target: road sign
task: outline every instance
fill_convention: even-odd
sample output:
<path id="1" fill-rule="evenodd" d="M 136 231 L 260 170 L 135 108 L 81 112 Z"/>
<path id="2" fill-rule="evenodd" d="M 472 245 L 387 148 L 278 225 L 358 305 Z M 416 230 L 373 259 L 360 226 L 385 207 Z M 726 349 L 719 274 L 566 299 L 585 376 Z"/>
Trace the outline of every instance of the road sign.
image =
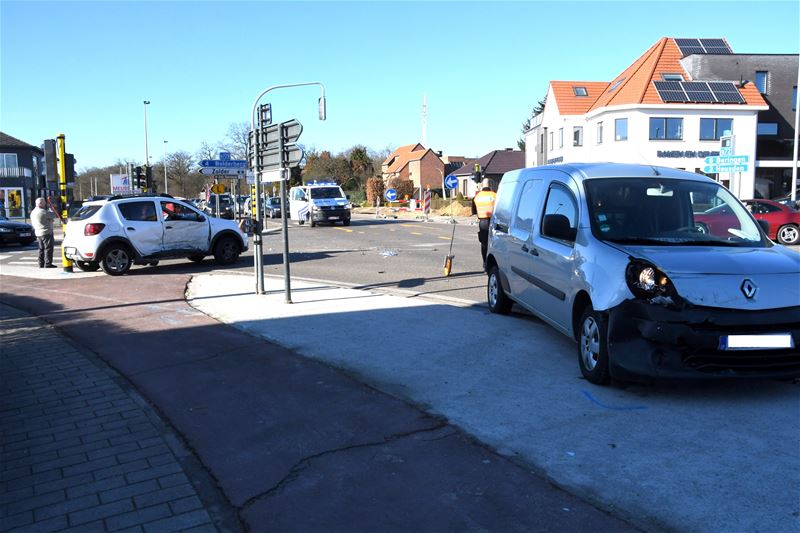
<path id="1" fill-rule="evenodd" d="M 248 140 L 252 167 L 263 171 L 297 167 L 304 156 L 303 150 L 295 144 L 302 132 L 303 128 L 301 123 L 295 119 L 263 127 L 257 132 L 250 132 Z"/>
<path id="2" fill-rule="evenodd" d="M 231 161 L 231 156 L 230 152 L 220 152 L 219 155 L 219 160 L 224 161 Z"/>
<path id="3" fill-rule="evenodd" d="M 222 168 L 245 169 L 247 166 L 247 160 L 201 160 L 199 164 L 201 167 L 218 168 Z"/>
<path id="4" fill-rule="evenodd" d="M 458 186 L 458 178 L 454 175 L 447 175 L 444 182 L 446 188 L 451 189 L 456 189 Z"/>
<path id="5" fill-rule="evenodd" d="M 245 175 L 247 184 L 252 185 L 255 183 L 255 177 L 253 172 L 249 170 L 247 170 Z"/>
<path id="6" fill-rule="evenodd" d="M 396 201 L 397 197 L 397 193 L 396 189 L 392 188 L 386 190 L 384 195 L 386 200 L 390 202 Z"/>
<path id="7" fill-rule="evenodd" d="M 284 171 L 280 169 L 272 170 L 260 172 L 260 182 L 265 183 L 278 182 L 283 180 Z"/>
<path id="8" fill-rule="evenodd" d="M 227 168 L 220 168 L 204 167 L 199 170 L 200 174 L 204 175 L 222 177 L 232 177 L 236 178 L 245 176 L 246 171 L 245 169 Z"/>
<path id="9" fill-rule="evenodd" d="M 301 134 L 303 130 L 302 124 L 295 119 L 281 123 L 282 128 L 284 137 L 284 143 L 287 145 L 295 143 Z"/>
<path id="10" fill-rule="evenodd" d="M 749 162 L 749 155 L 742 155 L 740 156 L 716 156 L 706 157 L 704 160 L 705 164 L 710 165 L 738 165 L 745 164 Z"/>
<path id="11" fill-rule="evenodd" d="M 723 173 L 740 172 L 745 172 L 749 169 L 747 164 L 743 164 L 741 165 L 707 165 L 703 167 L 703 172 L 709 174 Z"/>

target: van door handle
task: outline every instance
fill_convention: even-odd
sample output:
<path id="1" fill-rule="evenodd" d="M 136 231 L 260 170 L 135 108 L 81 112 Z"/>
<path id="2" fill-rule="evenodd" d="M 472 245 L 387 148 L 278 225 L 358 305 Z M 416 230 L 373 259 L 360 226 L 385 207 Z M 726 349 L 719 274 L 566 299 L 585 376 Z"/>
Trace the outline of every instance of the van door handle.
<path id="1" fill-rule="evenodd" d="M 135 228 L 131 227 L 127 227 L 126 230 L 131 231 L 135 231 Z"/>
<path id="2" fill-rule="evenodd" d="M 531 250 L 530 248 L 530 253 L 535 256 L 539 256 L 539 253 L 537 249 L 536 248 L 532 248 Z"/>
<path id="3" fill-rule="evenodd" d="M 521 248 L 522 251 L 527 253 L 528 251 L 529 253 L 529 249 L 526 244 L 523 244 Z"/>

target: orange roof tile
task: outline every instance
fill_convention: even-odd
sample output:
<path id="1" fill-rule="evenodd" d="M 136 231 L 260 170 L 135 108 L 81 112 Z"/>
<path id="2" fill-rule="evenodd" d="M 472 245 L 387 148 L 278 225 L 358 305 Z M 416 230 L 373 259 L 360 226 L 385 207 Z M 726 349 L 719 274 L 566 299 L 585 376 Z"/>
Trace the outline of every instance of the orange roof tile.
<path id="1" fill-rule="evenodd" d="M 674 38 L 661 38 L 643 54 L 613 80 L 593 102 L 590 108 L 582 112 L 561 114 L 579 114 L 605 107 L 633 104 L 664 104 L 658 93 L 653 82 L 662 80 L 664 74 L 681 74 L 686 81 L 690 81 L 689 75 L 684 69 L 680 62 L 683 56 Z M 766 105 L 760 94 L 752 87 L 740 88 L 740 92 L 748 105 Z"/>
<path id="2" fill-rule="evenodd" d="M 586 113 L 592 106 L 595 101 L 608 86 L 607 82 L 565 81 L 552 81 L 550 82 L 560 115 L 580 115 Z M 575 96 L 574 87 L 584 87 L 587 92 L 587 96 Z"/>
<path id="3" fill-rule="evenodd" d="M 416 143 L 398 147 L 383 163 L 385 165 L 389 164 L 392 160 L 396 158 L 400 158 L 415 150 L 422 148 L 422 144 Z"/>

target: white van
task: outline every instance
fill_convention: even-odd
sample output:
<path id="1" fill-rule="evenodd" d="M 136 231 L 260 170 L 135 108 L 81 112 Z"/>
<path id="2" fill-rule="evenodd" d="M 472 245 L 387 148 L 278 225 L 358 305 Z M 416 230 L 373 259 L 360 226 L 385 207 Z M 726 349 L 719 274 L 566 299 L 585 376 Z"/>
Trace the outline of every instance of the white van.
<path id="1" fill-rule="evenodd" d="M 346 226 L 350 225 L 351 219 L 351 204 L 339 185 L 334 182 L 320 182 L 314 181 L 290 189 L 289 197 L 290 219 L 302 224 L 308 221 L 313 228 L 318 222 L 341 222 Z"/>

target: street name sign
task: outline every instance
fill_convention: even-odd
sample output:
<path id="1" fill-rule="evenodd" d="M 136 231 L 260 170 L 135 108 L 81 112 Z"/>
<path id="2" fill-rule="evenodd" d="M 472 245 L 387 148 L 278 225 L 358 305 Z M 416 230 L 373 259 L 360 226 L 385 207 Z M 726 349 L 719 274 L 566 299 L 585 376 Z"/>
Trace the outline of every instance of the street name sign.
<path id="1" fill-rule="evenodd" d="M 749 162 L 749 155 L 731 156 L 722 156 L 716 156 L 706 157 L 704 161 L 706 165 L 738 165 L 745 164 Z"/>
<path id="2" fill-rule="evenodd" d="M 280 169 L 275 170 L 271 170 L 265 171 L 260 172 L 260 179 L 261 183 L 265 183 L 278 182 L 283 180 L 284 171 Z"/>
<path id="3" fill-rule="evenodd" d="M 199 164 L 202 167 L 217 168 L 247 169 L 247 160 L 201 160 Z"/>
<path id="4" fill-rule="evenodd" d="M 384 195 L 386 200 L 390 202 L 396 201 L 397 197 L 397 193 L 396 189 L 392 188 L 386 190 Z"/>
<path id="5" fill-rule="evenodd" d="M 445 177 L 445 187 L 449 189 L 456 189 L 458 186 L 458 178 L 454 175 L 449 175 Z"/>
<path id="6" fill-rule="evenodd" d="M 236 178 L 245 176 L 246 170 L 243 168 L 239 169 L 235 168 L 224 168 L 202 167 L 199 172 L 203 175 L 222 177 L 236 177 Z"/>
<path id="7" fill-rule="evenodd" d="M 703 167 L 703 172 L 709 174 L 722 173 L 741 172 L 745 172 L 749 169 L 747 164 L 743 164 L 741 165 L 707 165 Z"/>

